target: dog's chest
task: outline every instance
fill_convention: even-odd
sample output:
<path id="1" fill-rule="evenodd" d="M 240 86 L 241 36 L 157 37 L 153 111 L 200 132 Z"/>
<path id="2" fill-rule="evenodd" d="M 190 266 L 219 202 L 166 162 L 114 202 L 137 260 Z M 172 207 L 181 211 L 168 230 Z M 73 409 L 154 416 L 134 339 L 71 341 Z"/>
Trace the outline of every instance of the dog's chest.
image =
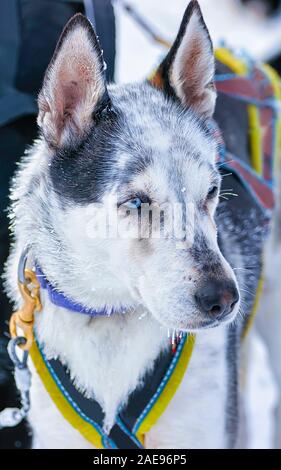
<path id="1" fill-rule="evenodd" d="M 227 401 L 228 389 L 227 385 L 229 372 L 227 362 L 227 330 L 224 327 L 197 333 L 193 355 L 182 381 L 177 391 L 166 410 L 146 437 L 146 448 L 180 448 L 184 449 L 195 448 L 223 448 L 228 446 L 226 428 L 227 418 Z"/>
<path id="2" fill-rule="evenodd" d="M 129 394 L 140 386 L 145 373 L 151 369 L 154 361 L 168 341 L 167 330 L 160 327 L 158 323 L 143 312 L 135 312 L 132 316 L 105 318 L 97 318 L 91 321 L 88 317 L 68 312 L 51 304 L 45 295 L 45 306 L 43 314 L 38 314 L 36 323 L 37 337 L 41 345 L 45 344 L 44 351 L 44 356 L 49 359 L 56 358 L 67 367 L 70 372 L 69 376 L 78 390 L 88 398 L 96 400 L 104 412 L 103 427 L 108 430 L 113 426 L 118 409 L 125 403 Z"/>
<path id="3" fill-rule="evenodd" d="M 146 436 L 145 447 L 172 448 L 223 447 L 226 445 L 224 437 L 226 414 L 227 373 L 226 356 L 226 333 L 223 327 L 198 334 L 194 353 L 178 390 L 157 423 Z M 47 393 L 38 375 L 34 372 L 34 377 L 31 396 L 33 404 L 30 419 L 32 425 L 35 430 L 35 436 L 43 447 L 77 447 L 88 448 L 92 446 L 64 419 Z M 123 368 L 128 376 L 133 376 L 137 364 L 123 358 Z M 100 364 L 101 369 L 106 364 Z M 121 376 L 123 381 L 125 376 Z"/>

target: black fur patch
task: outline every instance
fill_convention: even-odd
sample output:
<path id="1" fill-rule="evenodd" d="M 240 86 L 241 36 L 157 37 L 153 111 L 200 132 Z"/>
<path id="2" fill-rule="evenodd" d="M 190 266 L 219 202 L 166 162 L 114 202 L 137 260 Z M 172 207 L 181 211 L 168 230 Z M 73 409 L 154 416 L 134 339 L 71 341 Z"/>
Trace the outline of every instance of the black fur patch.
<path id="1" fill-rule="evenodd" d="M 66 200 L 73 201 L 78 204 L 88 204 L 92 202 L 98 202 L 112 181 L 113 172 L 112 169 L 114 161 L 114 144 L 116 137 L 118 116 L 116 112 L 110 111 L 109 113 L 99 114 L 95 124 L 87 138 L 75 149 L 60 149 L 53 157 L 49 169 L 52 184 L 55 191 L 62 200 Z"/>
<path id="2" fill-rule="evenodd" d="M 72 202 L 83 205 L 101 201 L 104 194 L 111 189 L 113 185 L 121 186 L 130 182 L 135 175 L 144 171 L 153 161 L 151 150 L 139 147 L 135 140 L 135 136 L 130 134 L 130 129 L 126 122 L 127 118 L 121 110 L 113 106 L 110 96 L 104 96 L 103 100 L 99 103 L 93 113 L 93 126 L 87 137 L 79 144 L 73 148 L 60 149 L 56 151 L 52 158 L 49 168 L 51 183 L 61 202 Z M 128 160 L 124 168 L 120 168 L 118 151 L 122 147 L 123 153 L 128 154 Z M 127 137 L 120 140 L 120 134 L 127 131 Z"/>

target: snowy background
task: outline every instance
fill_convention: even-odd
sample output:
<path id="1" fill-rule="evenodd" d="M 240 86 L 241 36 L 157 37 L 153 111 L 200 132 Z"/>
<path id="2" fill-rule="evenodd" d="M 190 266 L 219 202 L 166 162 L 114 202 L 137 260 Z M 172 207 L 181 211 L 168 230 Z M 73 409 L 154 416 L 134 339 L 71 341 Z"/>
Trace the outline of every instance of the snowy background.
<path id="1" fill-rule="evenodd" d="M 230 46 L 245 50 L 254 57 L 267 61 L 281 52 L 281 12 L 273 17 L 267 18 L 262 14 L 251 9 L 247 9 L 237 0 L 200 0 L 199 2 L 215 46 L 224 41 Z M 117 44 L 116 80 L 120 82 L 134 81 L 147 76 L 165 53 L 165 47 L 154 43 L 150 38 L 121 7 L 121 1 L 116 0 Z M 189 0 L 126 0 L 137 10 L 156 32 L 169 41 L 174 39 L 187 4 Z"/>

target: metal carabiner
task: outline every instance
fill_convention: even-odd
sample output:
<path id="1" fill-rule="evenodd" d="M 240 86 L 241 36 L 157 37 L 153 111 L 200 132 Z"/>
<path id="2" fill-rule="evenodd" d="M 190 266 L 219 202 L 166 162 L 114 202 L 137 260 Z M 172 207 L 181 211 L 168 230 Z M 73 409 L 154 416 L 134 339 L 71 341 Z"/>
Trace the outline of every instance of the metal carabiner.
<path id="1" fill-rule="evenodd" d="M 26 367 L 27 365 L 27 361 L 29 352 L 27 350 L 23 350 L 22 357 L 22 359 L 20 359 L 17 353 L 16 349 L 17 345 L 19 347 L 25 344 L 27 339 L 21 336 L 17 336 L 9 341 L 7 349 L 11 360 L 13 362 L 14 366 L 18 368 L 18 369 L 22 369 Z"/>
<path id="2" fill-rule="evenodd" d="M 20 347 L 26 343 L 26 338 L 22 337 L 17 337 L 10 340 L 8 344 L 8 353 L 14 365 L 14 375 L 17 388 L 20 393 L 20 398 L 21 408 L 6 408 L 0 412 L 0 429 L 7 427 L 13 427 L 18 425 L 28 414 L 30 407 L 30 400 L 31 374 L 27 363 L 28 355 L 28 351 L 23 350 L 22 358 L 19 357 L 15 348 Z"/>
<path id="3" fill-rule="evenodd" d="M 29 269 L 26 269 L 27 255 L 27 250 L 25 250 L 20 259 L 18 270 L 18 285 L 24 302 L 22 307 L 11 315 L 9 326 L 11 336 L 13 339 L 17 338 L 17 327 L 21 328 L 21 329 L 27 342 L 19 342 L 18 346 L 28 352 L 32 345 L 34 337 L 33 335 L 34 319 L 34 312 L 42 309 L 40 298 L 40 285 L 37 279 L 35 272 Z"/>

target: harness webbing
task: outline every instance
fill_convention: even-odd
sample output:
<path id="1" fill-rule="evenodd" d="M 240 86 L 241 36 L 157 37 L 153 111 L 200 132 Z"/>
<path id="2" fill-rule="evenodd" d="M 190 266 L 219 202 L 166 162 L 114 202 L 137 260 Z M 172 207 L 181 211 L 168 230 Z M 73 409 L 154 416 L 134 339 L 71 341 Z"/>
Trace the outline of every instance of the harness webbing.
<path id="1" fill-rule="evenodd" d="M 237 176 L 259 206 L 264 212 L 264 219 L 269 220 L 274 206 L 274 183 L 280 169 L 281 147 L 281 84 L 279 75 L 268 64 L 257 64 L 245 56 L 237 57 L 228 48 L 220 48 L 215 51 L 216 59 L 230 69 L 223 73 L 217 74 L 215 78 L 218 93 L 233 98 L 233 104 L 244 103 L 248 116 L 248 129 L 243 130 L 248 132 L 249 150 L 249 161 L 244 160 L 226 149 L 224 168 Z M 262 263 L 261 258 L 261 271 L 256 290 L 256 294 L 252 309 L 244 326 L 242 337 L 244 339 L 252 326 L 258 307 L 263 288 Z"/>
<path id="2" fill-rule="evenodd" d="M 86 398 L 74 386 L 67 370 L 59 360 L 48 360 L 38 342 L 34 342 L 30 354 L 35 367 L 45 387 L 53 401 L 66 420 L 90 442 L 97 448 L 142 448 L 144 444 L 144 436 L 151 428 L 165 410 L 179 386 L 188 366 L 196 338 L 192 335 L 184 335 L 178 345 L 174 355 L 170 349 L 162 353 L 156 361 L 152 372 L 148 374 L 144 381 L 145 385 L 137 390 L 130 396 L 128 404 L 118 414 L 115 424 L 107 436 L 102 427 L 104 415 L 100 405 L 93 399 Z"/>
<path id="3" fill-rule="evenodd" d="M 258 181 L 263 183 L 272 190 L 272 185 L 281 155 L 281 87 L 279 75 L 269 65 L 263 64 L 256 64 L 248 58 L 243 58 L 239 59 L 227 49 L 221 48 L 215 51 L 216 58 L 231 69 L 232 73 L 217 74 L 215 78 L 216 83 L 216 87 L 219 93 L 232 97 L 238 102 L 242 102 L 246 104 L 248 113 L 248 133 L 250 148 L 249 154 L 251 159 L 247 167 L 247 171 L 251 170 Z M 273 208 L 273 198 L 270 199 L 270 206 L 267 205 L 269 201 L 264 200 L 265 207 Z M 262 192 L 266 189 L 264 188 L 256 188 Z M 254 184 L 253 178 L 250 182 Z"/>

